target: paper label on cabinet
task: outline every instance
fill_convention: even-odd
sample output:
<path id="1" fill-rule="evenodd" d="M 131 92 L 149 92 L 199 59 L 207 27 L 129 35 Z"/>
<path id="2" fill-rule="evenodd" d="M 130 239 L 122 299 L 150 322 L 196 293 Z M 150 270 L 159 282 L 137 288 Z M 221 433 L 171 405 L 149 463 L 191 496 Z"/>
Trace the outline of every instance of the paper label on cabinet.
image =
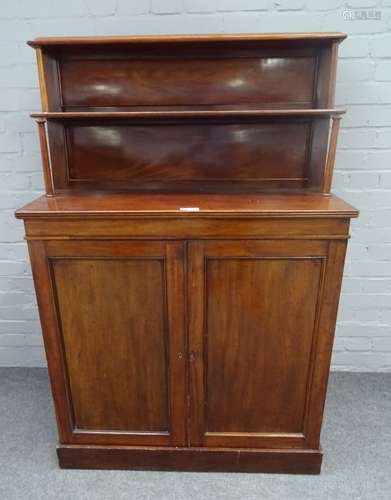
<path id="1" fill-rule="evenodd" d="M 180 207 L 179 210 L 185 212 L 198 212 L 200 210 L 199 207 Z"/>

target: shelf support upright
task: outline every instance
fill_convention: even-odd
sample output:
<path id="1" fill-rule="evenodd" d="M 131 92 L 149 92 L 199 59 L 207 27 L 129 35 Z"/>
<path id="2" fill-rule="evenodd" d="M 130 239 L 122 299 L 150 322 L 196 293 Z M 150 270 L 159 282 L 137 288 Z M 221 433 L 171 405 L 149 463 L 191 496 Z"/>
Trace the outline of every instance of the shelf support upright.
<path id="1" fill-rule="evenodd" d="M 339 132 L 341 118 L 341 114 L 334 114 L 331 118 L 332 122 L 331 127 L 330 138 L 328 152 L 326 162 L 324 177 L 322 194 L 330 194 L 333 175 L 338 136 Z"/>
<path id="2" fill-rule="evenodd" d="M 46 125 L 46 118 L 37 118 L 36 121 L 38 125 L 40 146 L 42 162 L 45 188 L 46 192 L 46 196 L 50 197 L 54 195 L 52 175 L 49 154 L 45 123 Z"/>

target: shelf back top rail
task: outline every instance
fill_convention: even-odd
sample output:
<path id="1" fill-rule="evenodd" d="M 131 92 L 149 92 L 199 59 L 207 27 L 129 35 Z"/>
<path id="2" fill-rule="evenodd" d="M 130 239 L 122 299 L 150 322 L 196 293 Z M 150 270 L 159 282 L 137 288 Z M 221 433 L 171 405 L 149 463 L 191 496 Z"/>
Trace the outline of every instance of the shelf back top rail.
<path id="1" fill-rule="evenodd" d="M 219 42 L 228 43 L 241 41 L 264 42 L 277 42 L 312 41 L 314 42 L 330 40 L 340 42 L 345 39 L 347 35 L 341 32 L 296 32 L 287 33 L 284 32 L 280 33 L 257 33 L 235 34 L 185 34 L 163 35 L 118 36 L 98 36 L 54 37 L 39 37 L 33 40 L 27 42 L 29 46 L 36 48 L 41 47 L 72 46 L 89 45 L 87 46 L 102 45 L 109 45 L 138 44 L 143 43 L 152 44 L 161 43 L 166 44 L 179 43 L 183 44 L 192 43 L 201 43 Z"/>

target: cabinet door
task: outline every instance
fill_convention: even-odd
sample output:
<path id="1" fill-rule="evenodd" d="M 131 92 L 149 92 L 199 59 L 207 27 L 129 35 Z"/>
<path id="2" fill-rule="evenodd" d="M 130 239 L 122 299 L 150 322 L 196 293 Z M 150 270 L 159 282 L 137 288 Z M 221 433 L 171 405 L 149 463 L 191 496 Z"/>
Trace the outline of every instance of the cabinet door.
<path id="1" fill-rule="evenodd" d="M 44 243 L 31 241 L 30 248 L 58 419 L 61 443 L 151 445 L 181 445 L 185 443 L 186 401 L 185 384 L 183 244 L 178 242 L 51 241 Z"/>
<path id="2" fill-rule="evenodd" d="M 193 446 L 230 447 L 319 447 L 319 435 L 330 356 L 333 332 L 345 246 L 345 242 L 297 241 L 224 241 L 192 242 L 189 249 L 189 290 L 191 418 L 190 441 Z"/>

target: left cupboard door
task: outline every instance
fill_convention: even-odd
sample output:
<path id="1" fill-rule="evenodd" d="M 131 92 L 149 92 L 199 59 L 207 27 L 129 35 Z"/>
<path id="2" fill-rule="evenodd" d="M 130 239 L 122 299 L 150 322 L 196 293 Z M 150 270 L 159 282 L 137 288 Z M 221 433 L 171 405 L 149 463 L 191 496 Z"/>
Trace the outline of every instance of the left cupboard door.
<path id="1" fill-rule="evenodd" d="M 172 241 L 29 241 L 29 248 L 44 337 L 61 444 L 110 444 L 142 446 L 180 446 L 186 444 L 186 367 L 184 321 L 184 243 Z"/>

